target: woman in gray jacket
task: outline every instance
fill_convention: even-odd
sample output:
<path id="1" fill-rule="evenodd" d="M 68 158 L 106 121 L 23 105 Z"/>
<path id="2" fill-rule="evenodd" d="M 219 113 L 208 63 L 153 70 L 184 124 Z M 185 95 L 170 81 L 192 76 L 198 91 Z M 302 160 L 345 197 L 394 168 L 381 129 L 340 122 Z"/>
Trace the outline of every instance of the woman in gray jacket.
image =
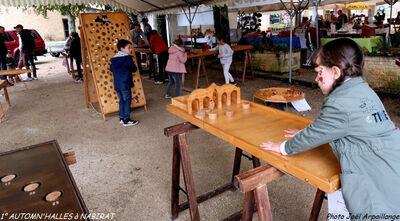
<path id="1" fill-rule="evenodd" d="M 316 80 L 322 92 L 326 97 L 323 102 L 320 116 L 311 124 L 303 130 L 289 129 L 284 131 L 285 136 L 291 139 L 281 143 L 266 142 L 261 144 L 261 148 L 287 155 L 291 155 L 308 150 L 326 143 L 330 144 L 334 153 L 340 162 L 342 172 L 341 177 L 342 192 L 347 208 L 351 214 L 362 214 L 361 219 L 366 215 L 379 215 L 383 214 L 390 215 L 400 215 L 400 132 L 390 119 L 380 99 L 362 78 L 364 62 L 362 49 L 353 40 L 346 38 L 341 38 L 328 43 L 318 50 L 313 56 L 313 65 L 317 74 Z"/>

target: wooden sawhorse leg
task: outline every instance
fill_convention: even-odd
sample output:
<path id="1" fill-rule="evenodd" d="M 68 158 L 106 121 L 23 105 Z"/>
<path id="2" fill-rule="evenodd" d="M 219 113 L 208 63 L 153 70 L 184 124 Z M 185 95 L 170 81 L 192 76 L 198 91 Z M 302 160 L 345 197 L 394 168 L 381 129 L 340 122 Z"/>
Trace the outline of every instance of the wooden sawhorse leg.
<path id="1" fill-rule="evenodd" d="M 7 108 L 11 107 L 11 105 L 8 93 L 7 87 L 4 87 L 3 90 L 4 90 L 4 94 L 6 102 Z"/>
<path id="2" fill-rule="evenodd" d="M 318 219 L 319 214 L 322 206 L 323 201 L 325 197 L 325 192 L 319 189 L 318 189 L 316 194 L 312 209 L 310 216 L 309 221 L 317 221 Z"/>
<path id="3" fill-rule="evenodd" d="M 242 216 L 242 221 L 248 221 L 252 220 L 254 209 L 254 203 L 256 202 L 259 219 L 261 221 L 272 221 L 272 216 L 269 199 L 267 187 L 267 183 L 268 183 L 284 175 L 285 174 L 270 165 L 267 164 L 262 166 L 258 167 L 235 176 L 234 184 L 236 188 L 240 189 L 245 195 Z"/>
<path id="4" fill-rule="evenodd" d="M 0 102 L 0 122 L 4 120 L 5 120 L 5 116 L 4 111 Z"/>
<path id="5" fill-rule="evenodd" d="M 179 212 L 189 208 L 190 210 L 191 220 L 200 220 L 200 217 L 198 208 L 198 204 L 205 201 L 230 189 L 233 189 L 233 181 L 221 186 L 216 189 L 196 197 L 194 184 L 188 148 L 186 137 L 186 133 L 193 130 L 198 129 L 198 127 L 187 122 L 170 127 L 164 129 L 164 134 L 169 137 L 173 136 L 173 151 L 172 174 L 171 203 L 171 208 L 172 220 L 178 217 Z M 241 157 L 245 156 L 239 148 L 236 148 L 232 178 L 240 172 Z M 188 201 L 179 205 L 179 191 L 183 192 L 187 195 Z M 186 190 L 180 187 L 180 168 L 182 167 Z M 259 165 L 260 163 L 259 158 L 251 157 L 253 161 L 253 165 Z"/>

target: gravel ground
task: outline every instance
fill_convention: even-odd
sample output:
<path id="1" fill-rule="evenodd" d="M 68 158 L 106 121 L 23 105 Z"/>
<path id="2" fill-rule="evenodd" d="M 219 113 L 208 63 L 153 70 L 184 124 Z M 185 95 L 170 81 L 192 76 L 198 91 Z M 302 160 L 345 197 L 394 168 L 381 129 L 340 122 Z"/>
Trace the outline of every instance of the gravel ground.
<path id="1" fill-rule="evenodd" d="M 83 84 L 75 84 L 62 65 L 62 58 L 40 57 L 38 64 L 38 81 L 27 82 L 28 88 L 26 89 L 19 85 L 9 89 L 12 106 L 6 113 L 7 120 L 0 124 L 0 133 L 3 137 L 0 141 L 0 151 L 2 152 L 54 139 L 58 141 L 63 151 L 75 151 L 78 162 L 70 168 L 88 208 L 91 212 L 116 213 L 116 220 L 170 220 L 170 199 L 172 148 L 172 139 L 163 136 L 163 128 L 183 122 L 182 120 L 166 111 L 165 106 L 171 101 L 163 98 L 167 85 L 154 85 L 153 81 L 143 77 L 144 89 L 148 105 L 148 112 L 140 108 L 133 110 L 132 116 L 141 122 L 139 126 L 126 128 L 120 126 L 118 116 L 114 114 L 107 117 L 107 121 L 103 121 L 100 114 L 93 109 L 86 109 Z M 197 194 L 203 193 L 230 180 L 234 151 L 233 146 L 203 131 L 199 130 L 187 134 Z M 274 220 L 308 220 L 316 189 L 295 178 L 286 176 L 272 182 L 268 187 Z M 241 209 L 244 195 L 238 191 L 234 192 L 229 191 L 199 205 L 201 220 L 219 220 Z M 274 87 L 289 87 L 286 82 L 258 78 L 240 85 L 243 99 L 252 100 L 253 95 L 259 88 Z M 313 110 L 300 114 L 306 117 L 316 118 L 319 114 L 323 96 L 317 88 L 294 85 L 293 87 L 302 90 Z M 400 122 L 400 103 L 398 98 L 389 98 L 381 97 L 387 111 L 397 126 Z M 208 70 L 209 78 L 218 84 L 223 83 L 223 75 L 219 71 Z M 319 220 L 325 220 L 327 213 L 327 201 L 323 205 Z M 183 211 L 176 220 L 190 220 L 188 211 Z M 241 171 L 250 169 L 251 163 L 245 160 Z M 5 108 L 4 97 L 0 96 L 0 101 Z M 288 111 L 298 114 L 294 109 Z M 180 200 L 184 201 L 183 195 Z"/>

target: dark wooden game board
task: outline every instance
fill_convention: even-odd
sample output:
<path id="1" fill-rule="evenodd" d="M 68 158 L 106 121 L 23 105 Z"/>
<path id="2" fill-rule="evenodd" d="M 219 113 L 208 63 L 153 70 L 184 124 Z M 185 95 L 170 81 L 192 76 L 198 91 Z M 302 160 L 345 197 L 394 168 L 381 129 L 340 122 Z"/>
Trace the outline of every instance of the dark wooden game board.
<path id="1" fill-rule="evenodd" d="M 71 173 L 66 163 L 57 141 L 52 141 L 23 148 L 3 153 L 0 153 L 0 180 L 9 175 L 17 175 L 14 179 L 8 182 L 4 182 L 0 181 L 0 213 L 55 213 L 62 214 L 66 213 L 83 214 L 81 213 L 89 214 L 87 209 Z M 51 202 L 46 201 L 46 195 L 54 191 L 59 191 L 63 194 L 59 198 Z M 25 192 L 24 187 L 31 183 L 40 183 L 39 187 L 35 190 L 30 192 Z"/>

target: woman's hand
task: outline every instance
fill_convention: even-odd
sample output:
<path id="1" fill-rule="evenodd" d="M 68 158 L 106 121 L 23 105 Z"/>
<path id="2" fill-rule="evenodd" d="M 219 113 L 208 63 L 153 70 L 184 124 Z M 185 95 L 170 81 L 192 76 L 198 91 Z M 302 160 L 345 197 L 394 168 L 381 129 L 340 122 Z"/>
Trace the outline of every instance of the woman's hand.
<path id="1" fill-rule="evenodd" d="M 265 150 L 273 151 L 274 152 L 281 153 L 280 148 L 281 142 L 276 143 L 272 142 L 268 142 L 264 143 L 261 143 L 260 146 L 262 148 Z"/>
<path id="2" fill-rule="evenodd" d="M 283 135 L 287 138 L 293 138 L 299 131 L 300 130 L 293 128 L 289 128 L 291 129 L 284 130 L 285 135 Z"/>

